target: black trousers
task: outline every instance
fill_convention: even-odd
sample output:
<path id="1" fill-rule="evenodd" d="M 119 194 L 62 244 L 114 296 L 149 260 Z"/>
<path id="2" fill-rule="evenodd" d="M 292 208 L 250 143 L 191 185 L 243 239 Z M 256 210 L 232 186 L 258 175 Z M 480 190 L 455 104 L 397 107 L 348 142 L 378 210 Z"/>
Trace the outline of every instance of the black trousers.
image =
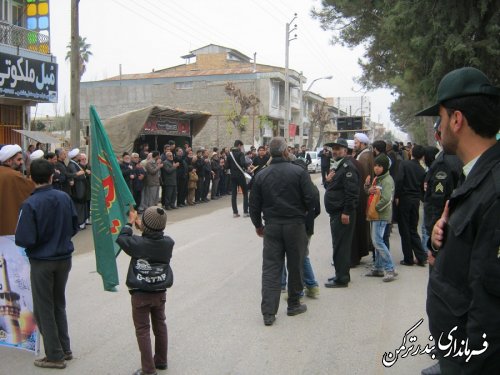
<path id="1" fill-rule="evenodd" d="M 419 209 L 420 200 L 417 198 L 406 198 L 402 197 L 399 201 L 398 210 L 398 227 L 401 239 L 402 249 L 404 257 L 404 261 L 407 263 L 413 263 L 413 253 L 419 262 L 424 262 L 428 258 L 422 246 L 421 239 L 418 233 Z"/>
<path id="2" fill-rule="evenodd" d="M 263 246 L 262 285 L 262 295 L 261 310 L 263 315 L 276 315 L 278 310 L 281 291 L 281 280 L 283 263 L 286 255 L 288 274 L 288 306 L 293 307 L 300 304 L 300 294 L 303 289 L 303 262 L 307 246 L 307 236 L 304 223 L 298 223 L 294 224 L 269 224 L 265 226 Z"/>
<path id="3" fill-rule="evenodd" d="M 330 170 L 330 168 L 329 166 L 325 167 L 321 166 L 322 183 L 324 186 L 326 178 L 326 177 L 328 174 Z"/>
<path id="4" fill-rule="evenodd" d="M 198 177 L 197 186 L 195 194 L 195 201 L 198 202 L 202 200 L 203 196 L 204 181 L 205 179 L 203 178 L 205 177 L 200 174 Z"/>
<path id="5" fill-rule="evenodd" d="M 336 282 L 346 284 L 350 282 L 350 278 L 351 248 L 352 241 L 356 219 L 356 214 L 354 211 L 350 216 L 349 224 L 342 224 L 341 219 L 341 212 L 339 212 L 334 214 L 330 215 L 330 226 L 332 239 L 333 255 Z"/>
<path id="6" fill-rule="evenodd" d="M 187 195 L 187 179 L 183 178 L 178 178 L 177 181 L 177 206 L 182 205 L 180 204 L 185 204 Z"/>
<path id="7" fill-rule="evenodd" d="M 30 273 L 35 318 L 40 332 L 43 338 L 46 357 L 52 361 L 59 361 L 64 359 L 64 353 L 71 351 L 66 312 L 65 290 L 72 263 L 71 258 L 62 260 L 52 261 L 30 259 L 31 270 Z"/>
<path id="8" fill-rule="evenodd" d="M 203 184 L 203 191 L 201 197 L 202 200 L 204 200 L 208 199 L 208 194 L 210 191 L 210 186 L 211 180 L 210 178 L 205 176 Z"/>
<path id="9" fill-rule="evenodd" d="M 237 214 L 238 212 L 237 202 L 238 186 L 240 186 L 242 190 L 243 194 L 243 205 L 244 213 L 248 213 L 248 188 L 245 179 L 243 175 L 239 177 L 231 177 L 231 185 L 232 195 L 231 199 L 233 214 Z"/>
<path id="10" fill-rule="evenodd" d="M 177 196 L 177 186 L 175 185 L 163 185 L 162 204 L 165 208 L 170 207 L 175 207 L 176 204 L 175 204 Z"/>

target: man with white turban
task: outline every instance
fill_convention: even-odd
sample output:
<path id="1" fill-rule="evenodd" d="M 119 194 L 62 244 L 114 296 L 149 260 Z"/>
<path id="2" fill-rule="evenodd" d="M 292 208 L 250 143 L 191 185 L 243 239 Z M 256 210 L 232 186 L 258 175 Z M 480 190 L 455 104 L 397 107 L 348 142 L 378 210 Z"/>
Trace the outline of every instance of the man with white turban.
<path id="1" fill-rule="evenodd" d="M 373 250 L 370 238 L 370 229 L 369 222 L 366 221 L 366 216 L 367 196 L 362 188 L 360 189 L 359 202 L 357 210 L 355 229 L 351 251 L 351 265 L 355 266 L 360 264 L 360 259 L 369 254 L 369 249 Z M 366 134 L 362 133 L 356 133 L 354 136 L 354 147 L 355 159 L 358 161 L 357 166 L 359 167 L 360 179 L 361 185 L 365 183 L 367 178 L 369 177 L 371 182 L 373 178 L 374 157 L 372 152 L 368 146 L 370 142 Z"/>
<path id="2" fill-rule="evenodd" d="M 0 223 L 0 235 L 13 235 L 15 232 L 20 207 L 23 201 L 29 197 L 35 187 L 32 181 L 24 177 L 21 172 L 23 161 L 22 148 L 17 144 L 15 145 L 5 145 L 0 150 L 0 212 L 2 216 Z"/>
<path id="3" fill-rule="evenodd" d="M 68 156 L 70 160 L 67 167 L 67 177 L 70 178 L 70 195 L 75 206 L 78 218 L 78 222 L 80 229 L 85 229 L 85 222 L 88 217 L 86 197 L 87 195 L 87 189 L 86 174 L 82 167 L 79 164 L 80 151 L 77 147 L 68 152 Z"/>

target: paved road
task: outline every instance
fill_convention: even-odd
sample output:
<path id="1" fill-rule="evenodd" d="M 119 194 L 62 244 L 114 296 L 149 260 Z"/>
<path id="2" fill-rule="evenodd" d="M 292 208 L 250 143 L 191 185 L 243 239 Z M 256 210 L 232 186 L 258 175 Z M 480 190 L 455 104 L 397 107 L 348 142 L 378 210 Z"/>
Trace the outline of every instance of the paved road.
<path id="1" fill-rule="evenodd" d="M 399 280 L 387 284 L 378 279 L 363 277 L 371 257 L 365 257 L 362 265 L 351 271 L 352 281 L 348 289 L 326 289 L 321 285 L 333 274 L 328 217 L 324 212 L 318 217 L 310 248 L 311 260 L 322 291 L 316 300 L 305 298 L 308 308 L 307 313 L 293 317 L 286 316 L 286 302 L 282 299 L 276 323 L 271 327 L 264 327 L 260 311 L 260 289 L 262 240 L 256 236 L 249 218 L 232 219 L 229 196 L 216 201 L 170 212 L 166 232 L 176 240 L 172 262 L 175 278 L 174 287 L 168 291 L 167 320 L 169 331 L 169 369 L 158 373 L 190 375 L 199 374 L 309 374 L 419 374 L 421 369 L 434 363 L 426 354 L 400 358 L 390 369 L 382 365 L 382 354 L 400 348 L 404 333 L 424 317 L 424 321 L 413 333 L 422 347 L 428 342 L 427 318 L 425 314 L 425 293 L 428 269 L 417 267 L 398 268 Z M 98 374 L 130 374 L 141 366 L 130 311 L 130 297 L 123 283 L 129 260 L 124 253 L 117 258 L 122 284 L 118 293 L 103 292 L 100 276 L 95 273 L 95 262 L 90 229 L 76 235 L 75 242 L 77 247 L 68 286 L 67 299 L 72 347 L 75 357 L 64 371 L 67 375 Z M 48 374 L 50 370 L 34 368 L 32 354 L 0 347 L 0 375 Z M 397 263 L 402 258 L 399 236 L 396 229 L 391 236 L 391 249 Z"/>

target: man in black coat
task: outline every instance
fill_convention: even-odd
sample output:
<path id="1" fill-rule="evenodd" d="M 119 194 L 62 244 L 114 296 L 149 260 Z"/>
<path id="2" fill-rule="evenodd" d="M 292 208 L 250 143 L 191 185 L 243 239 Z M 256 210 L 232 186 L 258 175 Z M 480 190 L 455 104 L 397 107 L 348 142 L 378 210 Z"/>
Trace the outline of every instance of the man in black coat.
<path id="1" fill-rule="evenodd" d="M 495 137 L 500 129 L 500 87 L 494 87 L 484 73 L 475 68 L 465 67 L 451 72 L 444 76 L 437 89 L 437 104 L 416 114 L 422 116 L 440 116 L 439 131 L 444 152 L 457 155 L 464 165 L 461 179 L 463 183 L 453 192 L 447 205 L 433 229 L 431 240 L 432 249 L 438 253 L 429 281 L 427 292 L 427 310 L 431 335 L 440 343 L 437 347 L 441 374 L 500 374 L 500 219 L 500 144 Z"/>
<path id="2" fill-rule="evenodd" d="M 262 299 L 261 308 L 265 326 L 273 325 L 278 310 L 281 291 L 280 283 L 283 263 L 286 254 L 288 274 L 288 302 L 287 315 L 291 316 L 306 312 L 307 306 L 300 303 L 300 295 L 303 289 L 302 272 L 305 253 L 307 246 L 307 238 L 305 222 L 307 213 L 314 210 L 314 193 L 311 180 L 306 170 L 289 162 L 286 141 L 281 136 L 271 139 L 270 148 L 272 160 L 269 166 L 262 170 L 255 178 L 250 196 L 250 215 L 257 234 L 264 239 L 262 275 Z M 262 214 L 265 222 L 265 228 L 262 222 Z"/>
<path id="3" fill-rule="evenodd" d="M 232 196 L 231 200 L 233 212 L 233 217 L 236 218 L 240 216 L 238 212 L 237 201 L 238 187 L 241 188 L 243 195 L 243 201 L 244 217 L 249 217 L 248 208 L 248 189 L 245 178 L 242 171 L 246 170 L 245 156 L 243 150 L 243 142 L 240 140 L 236 140 L 233 147 L 230 151 L 226 161 L 227 167 L 230 171 Z"/>
<path id="4" fill-rule="evenodd" d="M 331 278 L 325 283 L 325 287 L 330 288 L 343 288 L 347 287 L 350 281 L 351 247 L 356 219 L 356 210 L 358 203 L 360 187 L 359 182 L 360 177 L 358 170 L 350 158 L 347 157 L 348 144 L 345 139 L 339 138 L 332 145 L 332 153 L 335 161 L 332 166 L 332 169 L 326 178 L 326 189 L 324 199 L 325 208 L 330 217 L 330 225 L 332 240 L 333 254 L 333 258 L 335 270 L 335 276 Z"/>
<path id="5" fill-rule="evenodd" d="M 414 254 L 419 266 L 425 266 L 427 257 L 422 245 L 421 239 L 418 233 L 419 210 L 420 202 L 423 197 L 423 186 L 426 172 L 419 162 L 423 160 L 425 151 L 423 146 L 415 145 L 412 150 L 411 160 L 405 160 L 401 162 L 395 183 L 395 193 L 394 197 L 398 210 L 398 227 L 401 238 L 401 245 L 404 258 L 399 264 L 409 266 L 414 266 Z"/>
<path id="6" fill-rule="evenodd" d="M 165 154 L 166 159 L 164 160 L 162 169 L 161 170 L 161 180 L 164 194 L 162 196 L 162 204 L 166 210 L 175 209 L 177 208 L 175 204 L 176 199 L 177 195 L 177 169 L 181 163 L 173 161 L 173 155 L 171 151 L 167 151 Z"/>

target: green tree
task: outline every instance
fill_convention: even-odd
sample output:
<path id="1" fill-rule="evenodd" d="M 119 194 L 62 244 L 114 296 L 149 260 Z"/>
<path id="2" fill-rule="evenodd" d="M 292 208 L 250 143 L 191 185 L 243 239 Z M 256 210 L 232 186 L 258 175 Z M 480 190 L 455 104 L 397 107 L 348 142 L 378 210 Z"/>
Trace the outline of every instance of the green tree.
<path id="1" fill-rule="evenodd" d="M 496 0 L 468 0 L 464 1 L 450 0 L 421 0 L 417 1 L 401 0 L 324 0 L 322 9 L 313 9 L 312 15 L 319 20 L 323 28 L 333 33 L 332 42 L 351 47 L 362 45 L 366 47 L 366 51 L 359 63 L 362 68 L 362 74 L 358 79 L 359 83 L 367 89 L 382 88 L 391 88 L 397 99 L 391 107 L 392 120 L 402 129 L 410 133 L 416 142 L 433 133 L 427 130 L 433 125 L 430 120 L 413 117 L 416 112 L 435 101 L 438 83 L 445 74 L 454 69 L 465 66 L 472 66 L 482 70 L 497 85 L 500 81 L 500 69 L 498 69 L 498 59 L 500 55 L 500 2 Z"/>
<path id="2" fill-rule="evenodd" d="M 86 71 L 86 65 L 88 64 L 90 56 L 94 55 L 90 52 L 91 44 L 87 44 L 86 37 L 82 38 L 80 35 L 78 44 L 79 46 L 79 69 L 80 79 Z M 67 46 L 68 50 L 65 59 L 66 61 L 70 61 L 71 57 L 71 41 Z"/>
<path id="3" fill-rule="evenodd" d="M 35 130 L 38 131 L 44 131 L 46 129 L 46 125 L 42 122 L 41 121 L 37 121 L 35 125 Z"/>

